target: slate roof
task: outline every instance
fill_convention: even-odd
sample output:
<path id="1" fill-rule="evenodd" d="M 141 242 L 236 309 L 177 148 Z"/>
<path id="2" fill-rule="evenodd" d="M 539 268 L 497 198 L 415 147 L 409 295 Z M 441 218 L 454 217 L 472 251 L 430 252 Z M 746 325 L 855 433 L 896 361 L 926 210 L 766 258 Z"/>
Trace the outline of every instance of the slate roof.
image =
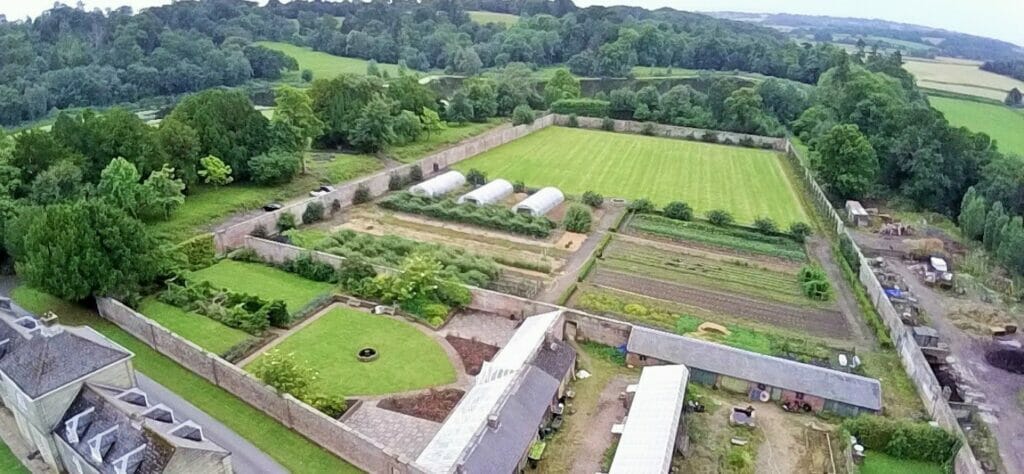
<path id="1" fill-rule="evenodd" d="M 131 353 L 110 341 L 90 328 L 46 327 L 36 321 L 38 328 L 30 330 L 14 321 L 23 315 L 15 313 L 0 312 L 0 340 L 9 338 L 12 346 L 0 355 L 0 370 L 31 398 L 36 398 L 115 362 L 131 357 Z"/>
<path id="2" fill-rule="evenodd" d="M 542 370 L 555 379 L 561 381 L 573 368 L 576 357 L 576 352 L 570 345 L 563 341 L 559 340 L 543 345 L 531 361 L 532 365 L 537 367 Z"/>
<path id="3" fill-rule="evenodd" d="M 878 380 L 803 363 L 764 355 L 709 342 L 641 327 L 633 327 L 627 346 L 628 351 L 668 362 L 680 364 L 705 371 L 812 395 L 839 402 L 876 411 L 882 408 L 881 386 Z"/>
<path id="4" fill-rule="evenodd" d="M 539 368 L 530 366 L 523 371 L 518 384 L 498 412 L 498 425 L 496 429 L 485 426 L 475 446 L 461 463 L 465 473 L 493 472 L 498 473 L 512 473 L 536 436 L 561 382 Z"/>

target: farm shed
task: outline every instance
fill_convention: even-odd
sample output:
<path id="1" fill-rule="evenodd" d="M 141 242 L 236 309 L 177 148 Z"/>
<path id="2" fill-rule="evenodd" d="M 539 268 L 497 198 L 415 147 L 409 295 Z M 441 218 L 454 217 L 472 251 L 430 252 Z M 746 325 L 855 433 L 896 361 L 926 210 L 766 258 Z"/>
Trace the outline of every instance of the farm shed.
<path id="1" fill-rule="evenodd" d="M 514 189 L 512 184 L 506 180 L 502 179 L 496 179 L 470 192 L 465 194 L 458 199 L 458 203 L 470 202 L 479 206 L 496 203 L 512 194 Z"/>
<path id="2" fill-rule="evenodd" d="M 450 171 L 413 186 L 408 190 L 413 194 L 418 196 L 433 197 L 439 197 L 461 187 L 466 183 L 466 179 L 464 175 L 457 171 Z"/>
<path id="3" fill-rule="evenodd" d="M 541 216 L 545 215 L 564 201 L 564 195 L 560 190 L 554 187 L 545 187 L 532 194 L 514 206 L 513 210 L 518 213 L 526 214 L 530 214 L 534 216 Z"/>
<path id="4" fill-rule="evenodd" d="M 638 384 L 626 390 L 634 389 L 620 440 L 616 449 L 609 474 L 641 472 L 666 473 L 670 471 L 676 447 L 685 446 L 685 429 L 680 434 L 680 427 L 689 369 L 682 365 L 665 365 L 644 368 Z"/>
<path id="5" fill-rule="evenodd" d="M 878 380 L 803 363 L 764 355 L 709 342 L 636 326 L 631 333 L 627 345 L 627 360 L 630 364 L 643 366 L 666 363 L 686 365 L 691 371 L 701 371 L 716 375 L 713 385 L 734 389 L 756 396 L 767 391 L 770 399 L 783 401 L 798 401 L 811 406 L 815 411 L 826 410 L 842 415 L 855 415 L 862 412 L 877 413 L 882 407 L 881 387 Z M 695 381 L 706 382 L 709 377 L 702 373 Z"/>
<path id="6" fill-rule="evenodd" d="M 848 221 L 853 225 L 859 227 L 866 227 L 870 225 L 870 220 L 869 215 L 859 201 L 847 200 L 845 205 Z"/>

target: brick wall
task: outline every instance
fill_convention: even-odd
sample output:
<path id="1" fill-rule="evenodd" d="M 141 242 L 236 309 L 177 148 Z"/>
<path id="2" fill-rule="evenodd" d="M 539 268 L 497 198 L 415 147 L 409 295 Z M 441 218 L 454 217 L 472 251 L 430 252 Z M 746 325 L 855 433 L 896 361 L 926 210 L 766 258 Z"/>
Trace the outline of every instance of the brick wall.
<path id="1" fill-rule="evenodd" d="M 214 234 L 215 247 L 219 253 L 241 246 L 244 242 L 244 238 L 259 226 L 271 232 L 275 230 L 276 223 L 281 213 L 292 213 L 297 221 L 301 221 L 301 216 L 309 203 L 318 201 L 328 210 L 332 209 L 335 202 L 342 208 L 349 207 L 356 189 L 360 186 L 365 186 L 369 189 L 371 196 L 376 197 L 388 193 L 388 183 L 392 172 L 407 176 L 411 167 L 418 166 L 422 169 L 425 178 L 435 174 L 435 165 L 439 171 L 464 160 L 554 124 L 554 115 L 545 115 L 529 125 L 503 126 L 444 150 L 428 156 L 416 162 L 337 185 L 333 192 L 317 197 L 311 197 L 290 205 L 280 210 L 263 214 L 223 229 L 217 230 Z"/>
<path id="2" fill-rule="evenodd" d="M 205 351 L 114 299 L 97 297 L 97 304 L 100 314 L 151 347 L 248 403 L 336 455 L 367 472 L 383 472 L 395 474 L 419 474 L 424 472 L 413 464 L 413 460 L 392 452 L 345 424 L 329 417 L 287 394 L 282 395 L 243 370 L 221 358 Z"/>
<path id="3" fill-rule="evenodd" d="M 778 151 L 786 151 L 788 142 L 785 138 L 780 138 L 746 134 L 733 132 L 667 125 L 651 123 L 653 135 L 661 137 L 694 140 L 700 140 L 707 134 L 711 133 L 717 136 L 718 142 L 730 141 L 737 145 L 741 140 L 749 140 L 758 146 L 770 146 Z M 642 122 L 623 120 L 613 120 L 615 132 L 619 132 L 640 134 L 647 123 Z M 580 128 L 593 129 L 602 129 L 604 119 L 592 117 L 577 117 L 577 124 Z M 554 120 L 556 125 L 567 126 L 570 118 L 566 115 L 555 115 Z"/>

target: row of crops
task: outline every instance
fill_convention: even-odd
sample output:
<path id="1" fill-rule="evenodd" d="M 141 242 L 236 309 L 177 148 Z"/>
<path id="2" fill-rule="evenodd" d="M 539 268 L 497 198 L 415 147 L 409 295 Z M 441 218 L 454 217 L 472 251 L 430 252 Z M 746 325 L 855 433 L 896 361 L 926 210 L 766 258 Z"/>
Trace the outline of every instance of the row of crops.
<path id="1" fill-rule="evenodd" d="M 718 226 L 705 222 L 676 220 L 656 215 L 641 214 L 634 217 L 629 224 L 630 230 L 666 239 L 688 241 L 758 255 L 780 258 L 797 262 L 803 262 L 807 260 L 803 245 L 790 237 L 779 235 L 768 235 L 738 226 Z"/>

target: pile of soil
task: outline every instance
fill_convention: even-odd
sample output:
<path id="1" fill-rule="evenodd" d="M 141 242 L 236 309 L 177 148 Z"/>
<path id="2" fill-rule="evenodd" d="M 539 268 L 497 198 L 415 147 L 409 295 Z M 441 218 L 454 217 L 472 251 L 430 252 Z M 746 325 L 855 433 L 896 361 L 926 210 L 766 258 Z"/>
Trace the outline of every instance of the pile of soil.
<path id="1" fill-rule="evenodd" d="M 415 396 L 402 398 L 395 397 L 382 400 L 378 402 L 377 407 L 440 423 L 444 421 L 447 416 L 463 396 L 465 391 L 454 389 L 446 389 L 444 390 L 431 390 L 430 392 Z"/>
<path id="2" fill-rule="evenodd" d="M 490 361 L 500 348 L 481 342 L 450 335 L 445 338 L 454 348 L 462 360 L 467 374 L 472 375 L 478 375 L 481 369 L 483 362 Z"/>
<path id="3" fill-rule="evenodd" d="M 996 367 L 1013 373 L 1024 374 L 1024 350 L 1000 349 L 988 352 L 985 357 L 988 363 Z"/>

